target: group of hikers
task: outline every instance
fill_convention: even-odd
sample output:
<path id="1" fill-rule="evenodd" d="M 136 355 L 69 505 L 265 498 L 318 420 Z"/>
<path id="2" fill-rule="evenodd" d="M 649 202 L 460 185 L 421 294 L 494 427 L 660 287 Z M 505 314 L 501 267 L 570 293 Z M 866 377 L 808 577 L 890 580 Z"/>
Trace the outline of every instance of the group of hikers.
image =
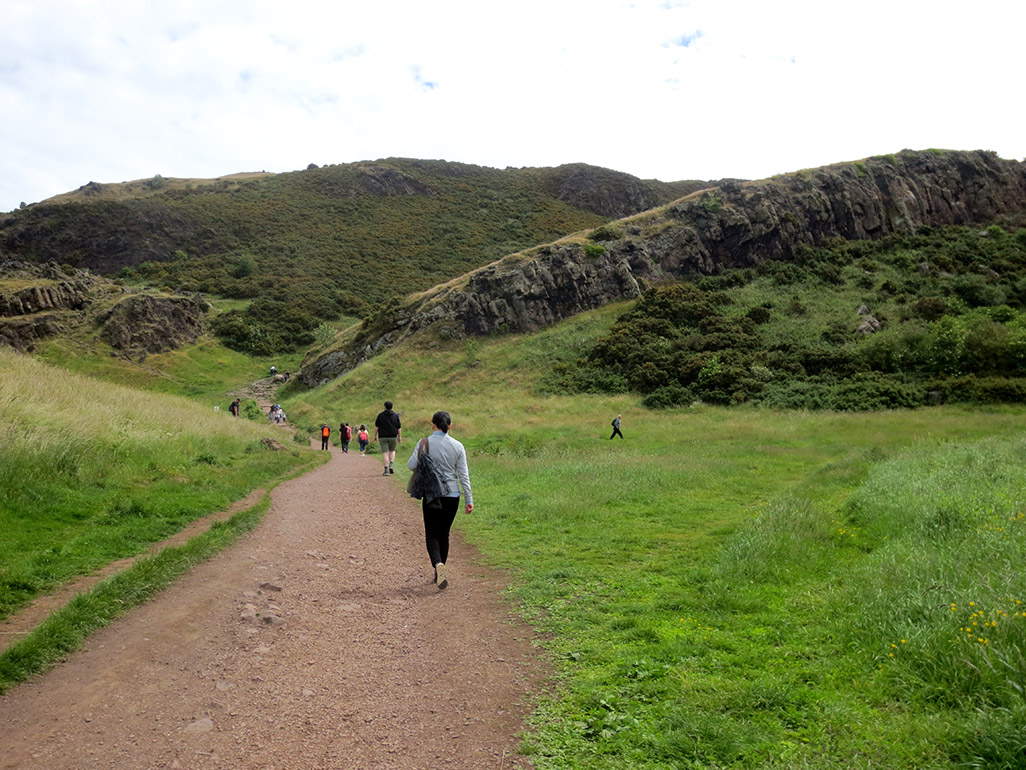
<path id="1" fill-rule="evenodd" d="M 418 468 L 431 477 L 430 494 L 420 491 L 412 478 L 408 492 L 421 500 L 427 550 L 434 570 L 433 581 L 441 591 L 447 587 L 449 580 L 446 568 L 449 552 L 450 530 L 458 510 L 461 495 L 465 497 L 464 511 L 469 514 L 474 507 L 465 447 L 450 436 L 451 418 L 446 411 L 438 411 L 431 418 L 433 433 L 418 442 L 407 463 L 408 468 L 417 476 Z M 392 401 L 384 401 L 384 409 L 375 418 L 373 438 L 379 445 L 382 454 L 383 476 L 393 475 L 397 447 L 402 441 L 402 425 L 400 415 L 394 411 Z M 348 453 L 349 444 L 352 439 L 353 429 L 348 422 L 342 422 L 339 428 L 340 445 L 344 453 Z M 371 438 L 366 425 L 361 423 L 356 434 L 364 457 Z M 331 429 L 327 423 L 321 423 L 321 450 L 329 450 L 331 439 Z"/>
<path id="2" fill-rule="evenodd" d="M 394 465 L 396 449 L 401 440 L 401 421 L 399 415 L 393 411 L 392 401 L 386 401 L 384 410 L 375 418 L 373 440 L 369 434 L 366 424 L 360 424 L 355 434 L 359 444 L 361 456 L 366 456 L 366 450 L 372 440 L 377 441 L 381 449 L 383 461 L 383 476 L 394 474 Z M 348 422 L 342 422 L 339 427 L 339 444 L 344 454 L 348 452 L 354 429 Z M 320 430 L 322 450 L 329 450 L 331 430 L 327 423 L 322 423 Z"/>

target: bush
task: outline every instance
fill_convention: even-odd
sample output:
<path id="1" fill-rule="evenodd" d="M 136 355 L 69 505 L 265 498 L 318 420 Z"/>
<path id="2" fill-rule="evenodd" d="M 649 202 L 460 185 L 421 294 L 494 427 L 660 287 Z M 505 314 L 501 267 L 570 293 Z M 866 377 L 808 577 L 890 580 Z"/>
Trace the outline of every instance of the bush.
<path id="1" fill-rule="evenodd" d="M 677 385 L 667 385 L 658 388 L 643 398 L 642 403 L 646 408 L 657 409 L 688 406 L 696 400 L 694 393 L 690 389 Z"/>
<path id="2" fill-rule="evenodd" d="M 747 310 L 746 317 L 756 324 L 764 324 L 770 321 L 771 315 L 770 310 L 761 306 L 757 306 Z"/>
<path id="3" fill-rule="evenodd" d="M 622 239 L 624 235 L 621 229 L 611 225 L 603 225 L 591 232 L 588 236 L 590 240 L 599 242 L 604 241 L 613 241 Z"/>

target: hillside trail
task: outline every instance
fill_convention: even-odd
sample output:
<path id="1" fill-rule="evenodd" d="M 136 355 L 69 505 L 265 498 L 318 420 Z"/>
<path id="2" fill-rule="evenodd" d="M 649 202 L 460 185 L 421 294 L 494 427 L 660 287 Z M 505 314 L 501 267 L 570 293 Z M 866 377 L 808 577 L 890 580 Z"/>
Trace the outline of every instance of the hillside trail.
<path id="1" fill-rule="evenodd" d="M 252 533 L 197 567 L 152 600 L 90 637 L 83 648 L 54 669 L 19 686 L 0 699 L 0 768 L 60 769 L 85 768 L 325 768 L 529 768 L 528 760 L 515 754 L 528 709 L 527 697 L 545 673 L 528 628 L 514 619 L 501 596 L 505 582 L 455 532 L 449 567 L 450 586 L 443 592 L 433 585 L 418 502 L 409 498 L 395 476 L 382 477 L 380 460 L 333 447 L 331 462 L 275 488 L 266 518 Z"/>

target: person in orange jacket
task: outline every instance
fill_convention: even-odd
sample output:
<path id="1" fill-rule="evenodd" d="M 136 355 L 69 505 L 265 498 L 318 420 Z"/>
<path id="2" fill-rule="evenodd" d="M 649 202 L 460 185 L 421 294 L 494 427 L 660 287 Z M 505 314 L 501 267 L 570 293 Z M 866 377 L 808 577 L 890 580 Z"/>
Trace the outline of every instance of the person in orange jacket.
<path id="1" fill-rule="evenodd" d="M 323 423 L 321 429 L 321 450 L 328 450 L 329 446 L 330 429 L 326 423 Z"/>

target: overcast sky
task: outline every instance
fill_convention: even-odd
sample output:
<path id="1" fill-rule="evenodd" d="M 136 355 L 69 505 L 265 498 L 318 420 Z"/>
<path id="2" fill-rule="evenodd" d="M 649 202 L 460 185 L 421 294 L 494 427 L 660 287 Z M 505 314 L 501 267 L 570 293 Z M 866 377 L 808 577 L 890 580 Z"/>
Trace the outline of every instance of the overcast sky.
<path id="1" fill-rule="evenodd" d="M 492 166 L 548 166 L 580 161 L 658 180 L 754 178 L 909 148 L 989 149 L 1008 159 L 1026 157 L 1023 34 L 1026 6 L 1022 0 L 859 0 L 519 0 L 501 3 L 484 0 L 244 0 L 0 0 L 0 212 L 74 189 L 88 182 L 119 182 L 154 176 L 213 177 L 244 171 L 283 171 L 393 156 L 440 159 Z"/>

